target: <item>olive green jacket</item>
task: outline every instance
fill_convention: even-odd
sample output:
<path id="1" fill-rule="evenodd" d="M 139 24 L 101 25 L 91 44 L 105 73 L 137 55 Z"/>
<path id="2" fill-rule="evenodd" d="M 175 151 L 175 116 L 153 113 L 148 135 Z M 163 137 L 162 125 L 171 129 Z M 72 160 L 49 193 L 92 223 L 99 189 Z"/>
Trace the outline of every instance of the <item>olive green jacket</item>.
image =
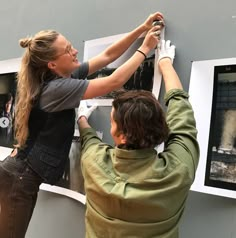
<path id="1" fill-rule="evenodd" d="M 111 146 L 102 142 L 96 134 L 96 132 L 91 128 L 81 130 L 82 155 L 81 159 L 82 165 L 82 170 L 85 181 L 85 188 L 87 200 L 86 222 L 86 237 L 93 238 L 101 237 L 116 238 L 136 237 L 145 238 L 157 237 L 160 238 L 174 238 L 178 237 L 178 228 L 179 222 L 184 210 L 186 200 L 191 184 L 193 183 L 199 157 L 199 147 L 196 139 L 197 133 L 193 111 L 188 99 L 188 94 L 182 90 L 176 89 L 168 92 L 165 97 L 165 101 L 167 106 L 167 121 L 170 131 L 169 139 L 165 144 L 164 152 L 158 154 L 154 148 L 137 150 L 126 150 Z"/>

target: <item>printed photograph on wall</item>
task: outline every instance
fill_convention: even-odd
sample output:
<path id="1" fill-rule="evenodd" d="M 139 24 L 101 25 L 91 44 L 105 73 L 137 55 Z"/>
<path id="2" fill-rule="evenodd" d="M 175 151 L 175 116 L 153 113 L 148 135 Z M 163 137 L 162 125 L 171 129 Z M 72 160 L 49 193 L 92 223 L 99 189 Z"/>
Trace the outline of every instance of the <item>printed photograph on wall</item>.
<path id="1" fill-rule="evenodd" d="M 156 63 L 156 50 L 152 50 L 147 56 L 147 57 L 136 71 L 130 78 L 123 86 L 123 87 L 108 94 L 88 101 L 88 102 L 95 101 L 98 105 L 105 106 L 111 106 L 111 103 L 116 94 L 124 90 L 147 90 L 153 92 L 156 96 L 158 98 L 160 87 L 160 78 L 158 81 L 158 67 L 155 67 Z M 85 41 L 84 48 L 84 61 L 86 61 L 100 53 L 108 47 L 113 43 L 123 37 L 125 34 L 116 35 L 97 39 Z M 129 59 L 141 45 L 143 41 L 144 37 L 138 38 L 124 54 L 115 61 L 110 64 L 106 67 L 96 72 L 88 77 L 87 79 L 90 80 L 97 78 L 108 76 L 113 73 L 116 69 Z"/>
<path id="2" fill-rule="evenodd" d="M 206 175 L 205 184 L 207 185 L 235 190 L 236 190 L 236 65 L 225 65 L 221 66 L 214 66 L 214 78 L 213 97 L 212 104 L 211 123 L 210 130 L 208 151 L 207 160 Z"/>
<path id="3" fill-rule="evenodd" d="M 4 74 L 0 74 L 0 146 L 12 148 L 14 143 L 14 107 L 15 103 L 16 83 L 16 74 L 14 73 L 8 73 Z"/>
<path id="4" fill-rule="evenodd" d="M 191 190 L 225 197 L 236 198 L 236 58 L 225 58 L 227 59 L 222 59 L 199 61 L 192 62 L 189 90 L 189 99 L 193 107 L 198 133 L 197 137 L 198 139 L 200 150 L 200 157 L 195 180 L 191 188 Z"/>
<path id="5" fill-rule="evenodd" d="M 16 73 L 19 69 L 21 58 L 14 58 L 12 59 L 4 60 L 0 61 L 0 160 L 4 159 L 7 152 L 12 149 L 14 142 L 14 112 L 16 88 Z"/>

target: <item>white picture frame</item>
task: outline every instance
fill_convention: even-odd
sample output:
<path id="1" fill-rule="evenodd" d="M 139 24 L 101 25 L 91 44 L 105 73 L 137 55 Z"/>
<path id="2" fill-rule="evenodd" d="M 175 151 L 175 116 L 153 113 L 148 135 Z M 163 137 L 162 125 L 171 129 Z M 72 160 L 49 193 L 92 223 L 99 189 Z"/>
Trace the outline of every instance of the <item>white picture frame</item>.
<path id="1" fill-rule="evenodd" d="M 212 114 L 214 107 L 213 101 L 214 95 L 214 80 L 215 76 L 214 72 L 217 67 L 222 66 L 236 65 L 236 58 L 230 58 L 226 59 L 220 59 L 200 61 L 196 61 L 192 63 L 192 67 L 191 72 L 189 89 L 190 101 L 192 105 L 196 119 L 196 123 L 198 131 L 198 140 L 200 148 L 200 158 L 195 180 L 191 188 L 191 190 L 225 197 L 236 198 L 236 190 L 228 187 L 226 183 L 221 181 L 217 182 L 209 182 L 209 180 L 213 180 L 209 174 L 209 166 L 209 153 L 210 155 L 212 150 L 215 154 L 214 147 L 215 146 L 209 147 L 210 139 L 210 131 L 212 124 Z"/>

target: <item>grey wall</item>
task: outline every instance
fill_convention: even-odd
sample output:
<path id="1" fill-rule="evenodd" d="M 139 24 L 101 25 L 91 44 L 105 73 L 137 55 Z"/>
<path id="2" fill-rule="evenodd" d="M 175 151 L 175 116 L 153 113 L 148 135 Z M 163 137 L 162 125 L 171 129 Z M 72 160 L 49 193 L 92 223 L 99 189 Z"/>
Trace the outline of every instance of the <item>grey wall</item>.
<path id="1" fill-rule="evenodd" d="M 191 66 L 191 61 L 235 57 L 236 53 L 235 43 L 236 39 L 236 0 L 219 1 L 211 0 L 200 0 L 196 1 L 186 0 L 150 0 L 146 1 L 140 0 L 122 0 L 118 1 L 112 0 L 88 0 L 84 1 L 72 0 L 63 1 L 53 0 L 43 0 L 39 1 L 29 0 L 11 0 L 1 1 L 0 14 L 0 39 L 1 45 L 0 60 L 22 56 L 22 50 L 18 45 L 18 40 L 25 36 L 33 34 L 42 29 L 53 28 L 63 33 L 79 51 L 79 59 L 83 60 L 83 41 L 127 32 L 143 21 L 151 12 L 160 11 L 164 14 L 167 26 L 166 31 L 166 39 L 171 39 L 177 48 L 176 59 L 174 64 L 186 90 L 188 89 Z M 190 193 L 185 214 L 181 224 L 181 237 L 231 238 L 236 238 L 236 200 L 192 192 Z M 75 201 L 69 198 L 46 192 L 40 191 L 37 205 L 26 238 L 33 238 L 42 237 L 47 238 L 82 237 L 84 230 L 81 217 L 84 213 L 84 208 Z M 109 131 L 109 108 L 100 108 L 91 119 L 92 124 L 98 129 L 103 130 L 105 140 L 110 142 Z"/>

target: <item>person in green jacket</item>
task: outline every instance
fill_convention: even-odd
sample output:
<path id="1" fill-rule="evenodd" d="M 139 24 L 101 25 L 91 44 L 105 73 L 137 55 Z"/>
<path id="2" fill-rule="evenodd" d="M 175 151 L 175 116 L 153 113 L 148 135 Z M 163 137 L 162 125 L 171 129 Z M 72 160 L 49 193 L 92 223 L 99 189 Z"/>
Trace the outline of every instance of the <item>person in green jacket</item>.
<path id="1" fill-rule="evenodd" d="M 88 108 L 85 104 L 81 105 L 78 111 L 79 115 L 78 123 L 80 131 L 82 149 L 81 154 L 82 172 L 84 177 L 86 198 L 86 237 L 94 238 L 99 237 L 140 237 L 177 238 L 179 223 L 182 216 L 189 191 L 194 179 L 199 157 L 199 150 L 196 125 L 192 108 L 188 100 L 188 93 L 184 91 L 178 76 L 172 65 L 175 54 L 175 46 L 170 45 L 170 41 L 163 41 L 159 50 L 158 66 L 162 74 L 166 89 L 165 102 L 167 107 L 166 114 L 153 94 L 147 91 L 128 91 L 115 98 L 112 104 L 111 117 L 111 128 L 110 132 L 115 142 L 115 147 L 102 142 L 95 130 L 90 127 L 87 120 L 95 107 Z M 163 151 L 158 153 L 155 147 L 165 142 Z"/>

